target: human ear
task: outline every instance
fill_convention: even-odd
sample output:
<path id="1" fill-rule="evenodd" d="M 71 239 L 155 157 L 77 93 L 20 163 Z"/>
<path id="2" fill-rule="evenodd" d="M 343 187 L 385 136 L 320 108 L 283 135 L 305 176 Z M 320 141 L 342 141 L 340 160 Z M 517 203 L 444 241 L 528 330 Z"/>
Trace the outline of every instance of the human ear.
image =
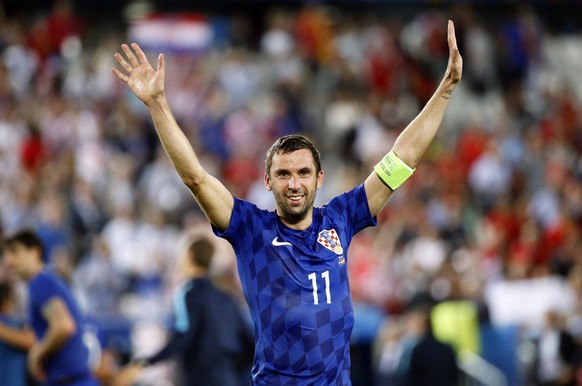
<path id="1" fill-rule="evenodd" d="M 324 178 L 324 173 L 322 169 L 318 174 L 317 179 L 316 189 L 320 189 L 322 186 Z"/>

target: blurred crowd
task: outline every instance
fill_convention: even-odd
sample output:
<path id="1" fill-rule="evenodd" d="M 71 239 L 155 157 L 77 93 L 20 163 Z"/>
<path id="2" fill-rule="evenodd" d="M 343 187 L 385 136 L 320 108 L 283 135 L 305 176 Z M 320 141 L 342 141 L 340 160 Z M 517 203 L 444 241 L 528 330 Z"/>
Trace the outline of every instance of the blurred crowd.
<path id="1" fill-rule="evenodd" d="M 260 27 L 243 15 L 222 16 L 225 34 L 200 52 L 166 51 L 166 94 L 180 124 L 207 169 L 226 184 L 233 194 L 274 210 L 274 201 L 263 185 L 264 153 L 278 136 L 298 132 L 307 134 L 321 149 L 325 180 L 317 205 L 363 181 L 409 121 L 416 116 L 442 77 L 447 60 L 446 19 L 454 19 L 464 66 L 463 79 L 451 101 L 439 133 L 411 179 L 396 192 L 378 219 L 379 225 L 360 234 L 353 242 L 349 253 L 351 288 L 356 309 L 355 340 L 376 347 L 371 363 L 387 386 L 398 360 L 392 344 L 408 337 L 405 318 L 412 304 L 423 302 L 473 305 L 473 322 L 494 327 L 519 326 L 517 344 L 532 343 L 532 355 L 550 366 L 532 366 L 530 375 L 520 367 L 519 384 L 574 384 L 574 379 L 581 360 L 582 320 L 582 83 L 578 81 L 582 63 L 582 31 L 571 24 L 549 29 L 540 11 L 523 5 L 491 18 L 466 5 L 421 9 L 414 13 L 348 12 L 333 6 L 304 6 L 291 9 L 273 7 L 265 12 Z M 152 333 L 144 323 L 163 324 L 168 315 L 170 294 L 180 279 L 175 268 L 185 236 L 210 232 L 210 227 L 159 145 L 146 110 L 111 73 L 113 55 L 127 39 L 127 24 L 97 23 L 75 12 L 71 2 L 57 0 L 51 10 L 23 17 L 0 14 L 0 230 L 6 234 L 26 226 L 37 230 L 47 246 L 45 260 L 68 280 L 88 314 L 104 320 L 129 319 L 134 334 L 143 338 L 131 350 L 151 350 L 163 337 Z M 229 246 L 216 240 L 220 250 L 214 269 L 217 281 L 241 299 L 234 258 Z M 572 337 L 572 347 L 569 356 L 543 340 L 549 330 Z M 478 354 L 484 343 L 468 347 Z M 11 280 L 0 267 L 0 280 Z"/>

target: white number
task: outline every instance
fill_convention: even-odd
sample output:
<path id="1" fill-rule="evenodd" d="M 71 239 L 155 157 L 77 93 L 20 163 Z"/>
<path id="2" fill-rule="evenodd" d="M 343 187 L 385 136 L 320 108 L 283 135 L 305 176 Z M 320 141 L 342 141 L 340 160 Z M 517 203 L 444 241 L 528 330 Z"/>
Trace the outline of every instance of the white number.
<path id="1" fill-rule="evenodd" d="M 331 304 L 330 282 L 329 275 L 329 271 L 327 270 L 320 275 L 325 281 L 326 304 Z M 307 276 L 312 281 L 313 295 L 313 300 L 315 305 L 319 304 L 318 294 L 318 290 L 316 274 L 315 271 Z"/>
<path id="2" fill-rule="evenodd" d="M 322 273 L 321 277 L 325 279 L 326 288 L 325 286 L 326 292 L 326 296 L 327 304 L 331 304 L 330 284 L 329 274 L 329 270 Z"/>

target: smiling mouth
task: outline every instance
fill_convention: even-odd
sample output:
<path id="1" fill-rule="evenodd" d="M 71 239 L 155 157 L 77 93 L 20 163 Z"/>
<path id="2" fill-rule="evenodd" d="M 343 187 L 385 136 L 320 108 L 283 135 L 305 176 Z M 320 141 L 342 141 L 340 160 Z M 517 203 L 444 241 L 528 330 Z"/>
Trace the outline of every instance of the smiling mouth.
<path id="1" fill-rule="evenodd" d="M 298 203 L 303 199 L 304 195 L 289 195 L 285 197 L 293 203 Z"/>

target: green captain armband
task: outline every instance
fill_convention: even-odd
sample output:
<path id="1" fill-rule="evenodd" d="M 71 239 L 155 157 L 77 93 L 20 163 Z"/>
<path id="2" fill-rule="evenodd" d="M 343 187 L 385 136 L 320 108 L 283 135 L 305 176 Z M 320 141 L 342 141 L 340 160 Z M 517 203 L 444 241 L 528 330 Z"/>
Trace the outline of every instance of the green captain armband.
<path id="1" fill-rule="evenodd" d="M 379 163 L 375 165 L 374 169 L 376 173 L 392 190 L 396 190 L 403 183 L 413 174 L 414 170 L 407 165 L 400 159 L 397 156 L 392 150 L 383 157 Z"/>

